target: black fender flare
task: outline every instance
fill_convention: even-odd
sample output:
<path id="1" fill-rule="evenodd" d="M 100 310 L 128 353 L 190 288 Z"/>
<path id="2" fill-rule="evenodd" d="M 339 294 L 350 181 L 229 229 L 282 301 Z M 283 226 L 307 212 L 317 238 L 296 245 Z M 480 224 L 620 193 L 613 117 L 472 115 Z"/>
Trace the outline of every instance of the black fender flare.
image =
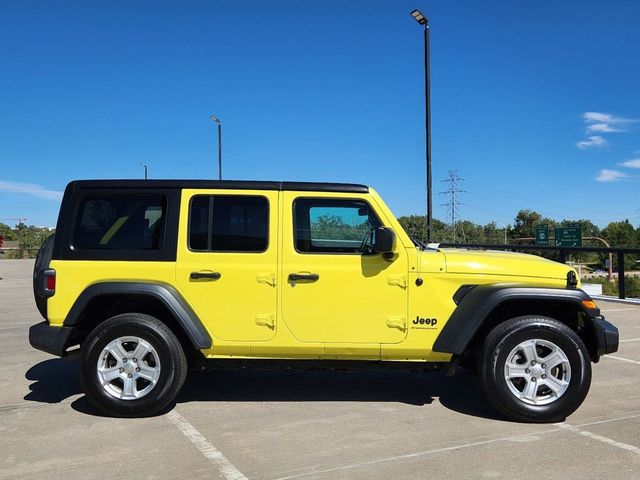
<path id="1" fill-rule="evenodd" d="M 108 295 L 117 295 L 145 297 L 151 297 L 161 302 L 174 317 L 196 349 L 209 349 L 212 344 L 211 338 L 196 314 L 176 289 L 170 285 L 162 283 L 140 282 L 102 282 L 93 284 L 86 288 L 78 297 L 64 320 L 63 327 L 75 328 L 88 304 L 97 297 Z"/>
<path id="2" fill-rule="evenodd" d="M 561 302 L 567 302 L 575 305 L 590 318 L 599 317 L 600 309 L 588 309 L 582 304 L 583 300 L 592 300 L 582 289 L 550 288 L 508 284 L 489 284 L 476 286 L 467 291 L 450 317 L 434 343 L 432 350 L 439 352 L 457 355 L 463 354 L 467 346 L 483 323 L 495 308 L 506 301 L 521 300 L 535 300 Z"/>

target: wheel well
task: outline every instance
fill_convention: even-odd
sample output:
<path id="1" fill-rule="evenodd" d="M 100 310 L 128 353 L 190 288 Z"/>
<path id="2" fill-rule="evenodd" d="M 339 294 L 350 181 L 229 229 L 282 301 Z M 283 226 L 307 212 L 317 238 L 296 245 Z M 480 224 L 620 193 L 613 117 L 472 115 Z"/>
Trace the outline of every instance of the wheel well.
<path id="1" fill-rule="evenodd" d="M 476 332 L 466 348 L 465 356 L 476 356 L 482 348 L 484 340 L 492 329 L 498 325 L 512 318 L 523 316 L 538 315 L 552 318 L 564 324 L 577 333 L 587 348 L 591 357 L 594 361 L 597 359 L 596 340 L 589 323 L 585 321 L 585 313 L 579 306 L 571 302 L 530 299 L 505 301 L 493 309 Z"/>
<path id="2" fill-rule="evenodd" d="M 106 320 L 114 316 L 125 313 L 140 313 L 150 315 L 167 325 L 179 340 L 186 355 L 189 360 L 203 356 L 194 346 L 175 317 L 159 299 L 146 295 L 114 295 L 103 295 L 93 298 L 87 305 L 77 320 L 74 340 L 81 345 L 93 329 Z"/>

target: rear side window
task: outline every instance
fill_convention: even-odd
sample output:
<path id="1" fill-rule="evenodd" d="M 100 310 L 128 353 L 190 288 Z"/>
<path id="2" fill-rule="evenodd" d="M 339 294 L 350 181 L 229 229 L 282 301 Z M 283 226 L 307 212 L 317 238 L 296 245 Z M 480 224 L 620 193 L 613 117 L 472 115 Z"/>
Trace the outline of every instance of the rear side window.
<path id="1" fill-rule="evenodd" d="M 90 195 L 83 198 L 76 218 L 71 245 L 74 250 L 159 250 L 163 245 L 167 201 L 165 196 L 156 194 L 114 195 Z"/>
<path id="2" fill-rule="evenodd" d="M 188 240 L 190 250 L 198 251 L 223 252 L 263 252 L 267 250 L 268 244 L 268 228 L 269 204 L 266 198 L 258 196 L 220 195 L 197 195 L 192 198 L 190 206 Z"/>

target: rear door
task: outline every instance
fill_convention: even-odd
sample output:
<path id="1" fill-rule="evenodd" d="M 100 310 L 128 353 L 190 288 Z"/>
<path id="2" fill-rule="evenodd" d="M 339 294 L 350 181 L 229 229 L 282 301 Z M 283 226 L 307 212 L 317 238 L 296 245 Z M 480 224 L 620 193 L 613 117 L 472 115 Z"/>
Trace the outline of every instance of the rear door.
<path id="1" fill-rule="evenodd" d="M 278 191 L 247 192 L 234 190 L 183 190 L 177 268 L 177 282 L 182 293 L 198 314 L 211 334 L 222 340 L 245 342 L 258 342 L 270 340 L 275 335 L 277 295 L 276 287 L 277 259 Z"/>

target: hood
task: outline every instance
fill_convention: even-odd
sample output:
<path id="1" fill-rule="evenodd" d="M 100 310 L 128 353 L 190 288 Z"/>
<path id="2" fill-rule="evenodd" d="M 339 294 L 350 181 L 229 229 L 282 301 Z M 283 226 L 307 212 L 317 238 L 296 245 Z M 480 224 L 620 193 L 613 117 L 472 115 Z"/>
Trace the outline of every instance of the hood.
<path id="1" fill-rule="evenodd" d="M 572 268 L 560 263 L 532 255 L 511 252 L 452 249 L 440 249 L 445 257 L 447 273 L 475 274 L 541 278 L 550 279 L 560 279 L 566 282 L 567 274 Z"/>

